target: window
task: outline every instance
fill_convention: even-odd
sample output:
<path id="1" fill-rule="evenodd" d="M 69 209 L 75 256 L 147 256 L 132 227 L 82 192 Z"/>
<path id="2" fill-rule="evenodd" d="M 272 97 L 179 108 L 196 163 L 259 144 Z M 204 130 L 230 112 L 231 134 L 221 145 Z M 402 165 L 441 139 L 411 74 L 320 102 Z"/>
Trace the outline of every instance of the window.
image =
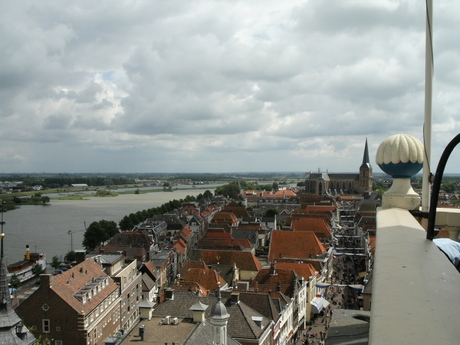
<path id="1" fill-rule="evenodd" d="M 42 332 L 45 333 L 49 333 L 50 331 L 50 320 L 48 319 L 42 319 Z"/>
<path id="2" fill-rule="evenodd" d="M 63 341 L 61 340 L 55 340 L 55 343 L 53 344 L 58 345 L 63 345 Z"/>

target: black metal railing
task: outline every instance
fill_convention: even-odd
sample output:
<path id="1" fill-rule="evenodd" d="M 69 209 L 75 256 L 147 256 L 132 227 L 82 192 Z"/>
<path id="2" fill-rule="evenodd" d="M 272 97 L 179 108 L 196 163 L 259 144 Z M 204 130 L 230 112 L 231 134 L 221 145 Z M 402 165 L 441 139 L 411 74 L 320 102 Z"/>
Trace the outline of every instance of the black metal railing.
<path id="1" fill-rule="evenodd" d="M 431 193 L 429 213 L 428 216 L 427 239 L 433 240 L 435 231 L 434 231 L 436 216 L 436 212 L 439 195 L 440 188 L 445 167 L 448 159 L 451 153 L 456 146 L 460 141 L 460 134 L 458 134 L 446 147 L 440 159 L 435 175 Z"/>

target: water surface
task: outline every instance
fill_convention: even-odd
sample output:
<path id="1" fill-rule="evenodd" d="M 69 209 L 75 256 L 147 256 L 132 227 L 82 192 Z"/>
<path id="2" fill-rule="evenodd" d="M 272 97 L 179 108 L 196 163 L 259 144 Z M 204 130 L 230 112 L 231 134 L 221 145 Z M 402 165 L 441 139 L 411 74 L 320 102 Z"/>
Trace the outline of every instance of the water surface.
<path id="1" fill-rule="evenodd" d="M 188 190 L 180 190 L 172 192 L 158 192 L 143 194 L 122 194 L 115 197 L 87 197 L 87 200 L 52 200 L 50 205 L 42 206 L 23 205 L 18 209 L 4 213 L 5 255 L 9 264 L 23 259 L 26 245 L 30 245 L 31 251 L 45 252 L 49 263 L 54 255 L 62 256 L 71 250 L 71 238 L 73 243 L 73 249 L 83 249 L 82 244 L 85 227 L 95 221 L 106 220 L 118 222 L 125 216 L 146 209 L 157 207 L 174 199 L 182 199 L 189 195 L 196 196 L 203 193 L 208 189 L 193 188 Z M 67 233 L 72 230 L 72 236 Z"/>

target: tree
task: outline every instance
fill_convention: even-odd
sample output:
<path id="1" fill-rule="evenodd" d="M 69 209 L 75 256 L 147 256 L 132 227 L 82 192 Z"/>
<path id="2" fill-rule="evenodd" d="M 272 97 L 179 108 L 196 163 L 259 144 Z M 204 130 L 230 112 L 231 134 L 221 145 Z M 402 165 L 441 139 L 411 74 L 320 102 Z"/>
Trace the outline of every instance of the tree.
<path id="1" fill-rule="evenodd" d="M 57 255 L 53 256 L 52 259 L 51 266 L 56 269 L 58 269 L 60 266 L 61 262 L 58 257 Z"/>
<path id="2" fill-rule="evenodd" d="M 213 197 L 213 195 L 211 191 L 207 190 L 203 193 L 203 197 L 209 199 Z"/>
<path id="3" fill-rule="evenodd" d="M 47 196 L 42 196 L 40 199 L 43 204 L 44 205 L 45 205 L 50 202 L 50 198 Z"/>
<path id="4" fill-rule="evenodd" d="M 104 229 L 100 224 L 99 222 L 92 222 L 85 232 L 84 236 L 83 245 L 87 250 L 92 250 L 97 247 L 99 246 L 108 239 L 108 236 Z"/>
<path id="5" fill-rule="evenodd" d="M 120 222 L 119 221 L 119 226 L 122 231 L 126 231 L 131 230 L 134 226 L 135 225 L 129 216 L 124 216 Z"/>
<path id="6" fill-rule="evenodd" d="M 68 263 L 70 263 L 76 261 L 76 255 L 75 251 L 69 251 L 64 257 L 64 261 Z"/>
<path id="7" fill-rule="evenodd" d="M 233 182 L 226 185 L 220 186 L 216 188 L 216 193 L 219 194 L 220 194 L 233 199 L 236 199 L 239 194 L 240 194 L 240 190 L 238 186 L 235 182 Z"/>
<path id="8" fill-rule="evenodd" d="M 36 277 L 38 277 L 42 272 L 43 274 L 44 270 L 40 264 L 34 264 L 32 267 L 32 274 Z"/>
<path id="9" fill-rule="evenodd" d="M 279 186 L 277 182 L 273 182 L 272 187 L 273 192 L 275 192 L 275 193 L 279 190 Z"/>
<path id="10" fill-rule="evenodd" d="M 21 284 L 19 279 L 17 275 L 15 274 L 13 274 L 10 279 L 9 283 L 12 288 L 14 289 L 18 289 L 20 285 Z"/>
<path id="11" fill-rule="evenodd" d="M 88 250 L 92 250 L 111 238 L 116 235 L 119 231 L 117 224 L 113 221 L 102 220 L 100 221 L 91 223 L 84 235 L 83 246 Z"/>
<path id="12" fill-rule="evenodd" d="M 99 223 L 105 231 L 106 232 L 108 237 L 106 240 L 111 238 L 116 235 L 119 231 L 117 224 L 113 221 L 101 220 Z"/>
<path id="13" fill-rule="evenodd" d="M 457 186 L 455 182 L 450 182 L 448 183 L 442 183 L 441 185 L 441 189 L 445 191 L 447 193 L 455 193 L 453 192 L 457 191 Z"/>

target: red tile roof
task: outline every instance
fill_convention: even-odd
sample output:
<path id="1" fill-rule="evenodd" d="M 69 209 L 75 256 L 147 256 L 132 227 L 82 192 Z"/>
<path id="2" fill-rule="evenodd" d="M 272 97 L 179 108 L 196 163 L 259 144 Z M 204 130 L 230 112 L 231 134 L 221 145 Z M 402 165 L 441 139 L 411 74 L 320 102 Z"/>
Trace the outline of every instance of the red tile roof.
<path id="1" fill-rule="evenodd" d="M 63 300 L 78 313 L 87 314 L 95 308 L 118 288 L 117 284 L 109 277 L 105 274 L 100 265 L 90 258 L 59 275 L 50 278 L 50 289 L 54 291 Z M 102 290 L 94 295 L 84 303 L 73 295 L 86 287 L 98 277 L 107 278 L 108 284 L 102 288 Z"/>
<path id="2" fill-rule="evenodd" d="M 208 265 L 218 264 L 225 265 L 231 265 L 235 264 L 240 270 L 253 271 L 259 271 L 262 267 L 262 265 L 258 258 L 251 252 L 246 252 L 226 250 L 201 250 L 201 259 Z"/>
<path id="3" fill-rule="evenodd" d="M 262 191 L 246 190 L 248 191 L 244 191 L 244 196 L 249 199 L 254 198 L 289 198 L 297 196 L 297 192 L 290 190 L 280 190 L 274 193 L 270 191 Z"/>
<path id="4" fill-rule="evenodd" d="M 317 274 L 318 272 L 311 264 L 307 263 L 294 263 L 280 262 L 276 262 L 276 268 L 279 269 L 290 269 L 295 271 L 298 276 L 303 277 L 308 282 L 309 278 Z"/>
<path id="5" fill-rule="evenodd" d="M 259 291 L 277 291 L 282 293 L 287 296 L 292 297 L 294 290 L 294 285 L 297 280 L 295 279 L 296 275 L 293 269 L 279 269 L 275 266 L 272 265 L 270 268 L 264 268 L 260 270 L 256 276 L 251 284 L 251 288 L 255 288 Z"/>
<path id="6" fill-rule="evenodd" d="M 232 212 L 216 212 L 213 217 L 211 221 L 211 223 L 226 223 L 230 225 L 236 224 L 238 223 L 238 219 L 236 217 Z"/>
<path id="7" fill-rule="evenodd" d="M 324 219 L 320 218 L 299 218 L 297 219 L 293 219 L 291 223 L 291 229 L 294 231 L 311 231 L 316 234 L 318 238 L 324 237 L 331 240 L 331 230 L 329 226 Z"/>
<path id="8" fill-rule="evenodd" d="M 173 246 L 173 247 L 178 253 L 183 254 L 186 252 L 187 245 L 183 239 L 181 237 L 180 239 L 176 241 L 176 242 Z"/>
<path id="9" fill-rule="evenodd" d="M 305 231 L 272 231 L 272 238 L 270 242 L 269 255 L 269 261 L 271 262 L 274 260 L 289 258 L 303 259 L 314 258 L 326 252 L 326 249 L 313 232 Z"/>
<path id="10" fill-rule="evenodd" d="M 195 268 L 193 263 L 184 266 L 180 272 L 180 279 L 187 282 L 197 283 L 202 286 L 207 290 L 212 291 L 216 290 L 226 284 L 225 280 L 221 277 L 219 273 L 213 269 L 208 268 L 202 261 L 196 264 L 203 267 Z"/>
<path id="11" fill-rule="evenodd" d="M 233 213 L 236 217 L 240 218 L 247 217 L 251 217 L 250 213 L 248 211 L 245 207 L 241 206 L 227 206 L 221 211 L 225 212 L 229 212 Z"/>

